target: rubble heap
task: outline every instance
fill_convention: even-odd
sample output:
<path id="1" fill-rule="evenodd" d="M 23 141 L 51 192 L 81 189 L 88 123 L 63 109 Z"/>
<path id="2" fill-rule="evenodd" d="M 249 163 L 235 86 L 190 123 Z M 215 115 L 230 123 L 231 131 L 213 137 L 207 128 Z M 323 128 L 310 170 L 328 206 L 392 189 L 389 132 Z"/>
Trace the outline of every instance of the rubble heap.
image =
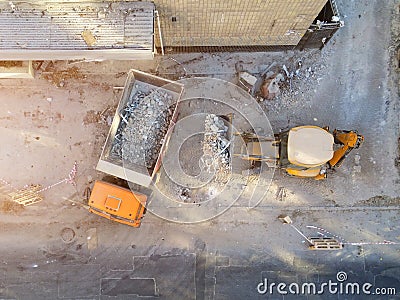
<path id="1" fill-rule="evenodd" d="M 203 149 L 204 157 L 208 158 L 204 163 L 208 172 L 216 172 L 215 176 L 215 181 L 223 183 L 227 182 L 230 171 L 230 142 L 228 138 L 228 126 L 226 126 L 223 119 L 213 114 L 207 114 L 205 121 L 205 130 L 203 144 Z"/>
<path id="2" fill-rule="evenodd" d="M 128 162 L 144 166 L 148 168 L 152 168 L 156 162 L 173 114 L 173 98 L 171 94 L 164 90 L 151 90 L 148 92 L 141 91 L 138 85 L 135 85 L 127 105 L 119 112 L 121 119 L 120 125 L 115 136 L 114 143 L 111 150 L 111 154 L 123 159 Z"/>

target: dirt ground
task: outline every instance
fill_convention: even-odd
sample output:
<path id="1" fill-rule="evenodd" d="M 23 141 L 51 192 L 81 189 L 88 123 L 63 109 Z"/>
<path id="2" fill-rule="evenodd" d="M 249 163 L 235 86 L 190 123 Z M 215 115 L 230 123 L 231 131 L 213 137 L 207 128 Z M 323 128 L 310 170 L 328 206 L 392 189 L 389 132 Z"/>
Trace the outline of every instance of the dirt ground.
<path id="1" fill-rule="evenodd" d="M 0 152 L 1 165 L 0 174 L 0 299 L 290 299 L 365 299 L 365 295 L 260 295 L 256 286 L 265 278 L 274 282 L 324 282 L 335 279 L 339 271 L 346 272 L 350 282 L 371 282 L 374 287 L 396 287 L 398 294 L 389 296 L 370 296 L 371 299 L 400 299 L 400 234 L 399 217 L 400 193 L 399 142 L 400 120 L 398 51 L 400 38 L 400 1 L 366 1 L 337 1 L 345 24 L 321 51 L 316 50 L 258 53 L 197 53 L 156 56 L 153 61 L 54 62 L 54 73 L 37 70 L 34 79 L 1 79 L 0 84 L 0 135 L 3 143 Z M 353 151 L 338 170 L 323 182 L 289 177 L 279 170 L 275 172 L 266 194 L 255 208 L 249 209 L 248 190 L 237 177 L 229 187 L 226 198 L 239 194 L 239 200 L 233 204 L 227 199 L 221 199 L 215 212 L 221 213 L 217 218 L 195 224 L 179 224 L 157 217 L 149 209 L 139 229 L 117 224 L 90 214 L 84 206 L 85 190 L 107 174 L 94 170 L 109 130 L 109 117 L 114 115 L 128 70 L 132 68 L 174 79 L 201 77 L 222 79 L 236 84 L 235 64 L 240 60 L 248 71 L 256 73 L 276 61 L 275 71 L 284 73 L 283 64 L 292 72 L 299 71 L 290 84 L 285 84 L 277 98 L 260 103 L 273 131 L 306 124 L 358 130 L 366 139 L 361 148 Z M 34 183 L 46 187 L 68 178 L 75 161 L 77 165 L 76 185 L 65 182 L 43 192 L 43 201 L 23 208 L 9 201 L 8 193 Z M 308 236 L 339 236 L 345 243 L 344 249 L 337 251 L 311 251 L 307 249 L 306 240 L 288 225 L 284 225 L 276 218 L 281 214 L 289 214 L 297 227 Z M 199 105 L 185 109 L 208 113 L 211 105 Z M 190 172 L 197 172 L 189 168 L 190 158 L 181 157 Z M 283 197 L 277 195 L 283 187 L 287 193 Z M 157 209 L 157 195 L 151 200 Z M 190 152 L 192 158 L 199 158 L 198 153 Z M 191 210 L 190 214 L 199 215 L 199 211 Z"/>

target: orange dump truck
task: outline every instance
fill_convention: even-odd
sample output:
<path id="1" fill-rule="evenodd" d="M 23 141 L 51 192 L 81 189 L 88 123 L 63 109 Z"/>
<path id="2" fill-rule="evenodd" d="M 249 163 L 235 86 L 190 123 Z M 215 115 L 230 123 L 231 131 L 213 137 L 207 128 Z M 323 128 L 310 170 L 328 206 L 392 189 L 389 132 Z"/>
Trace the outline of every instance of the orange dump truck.
<path id="1" fill-rule="evenodd" d="M 146 195 L 138 193 L 134 193 L 130 190 L 119 186 L 102 181 L 96 181 L 89 199 L 89 211 L 93 213 L 108 219 L 124 224 L 135 227 L 139 227 L 146 210 L 145 206 L 147 199 Z"/>

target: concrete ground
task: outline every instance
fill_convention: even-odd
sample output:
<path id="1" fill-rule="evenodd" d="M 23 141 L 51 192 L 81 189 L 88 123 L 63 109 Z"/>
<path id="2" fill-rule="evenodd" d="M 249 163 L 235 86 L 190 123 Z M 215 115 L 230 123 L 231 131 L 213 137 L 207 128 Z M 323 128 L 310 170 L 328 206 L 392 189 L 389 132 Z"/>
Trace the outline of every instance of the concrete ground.
<path id="1" fill-rule="evenodd" d="M 113 61 L 84 63 L 56 62 L 54 74 L 48 74 L 38 71 L 34 80 L 1 79 L 0 84 L 0 135 L 4 144 L 0 148 L 2 190 L 0 229 L 0 299 L 305 299 L 398 299 L 400 294 L 399 157 L 399 92 L 398 63 L 394 56 L 399 44 L 399 0 L 375 1 L 337 1 L 346 23 L 322 51 L 310 50 L 302 52 L 189 54 L 171 55 L 180 65 L 165 57 L 158 57 L 152 62 Z M 159 218 L 148 211 L 139 230 L 90 215 L 82 204 L 84 190 L 105 175 L 94 170 L 108 131 L 107 116 L 112 116 L 118 102 L 127 70 L 134 68 L 168 77 L 185 76 L 207 76 L 235 82 L 235 62 L 242 60 L 250 71 L 257 72 L 259 67 L 276 61 L 278 66 L 285 65 L 294 72 L 302 62 L 299 76 L 292 81 L 292 91 L 287 87 L 277 99 L 261 103 L 274 131 L 302 123 L 344 129 L 356 129 L 366 137 L 362 148 L 352 152 L 339 170 L 320 182 L 288 177 L 280 171 L 275 172 L 269 191 L 258 206 L 249 210 L 245 194 L 220 216 L 197 224 L 179 224 Z M 76 186 L 63 183 L 43 193 L 45 200 L 22 209 L 8 204 L 5 196 L 13 189 L 37 183 L 45 187 L 67 178 L 76 160 L 78 167 Z M 279 214 L 290 215 L 296 227 L 309 237 L 321 234 L 338 237 L 346 246 L 338 251 L 308 251 L 306 240 L 292 227 L 277 220 Z M 330 281 L 338 284 L 336 293 L 325 287 L 319 295 L 291 294 L 288 287 L 292 284 L 314 283 L 318 289 Z M 371 284 L 370 295 L 346 293 L 346 283 Z M 277 284 L 286 282 L 286 296 L 278 293 Z M 279 200 L 276 195 L 281 186 L 286 189 L 286 196 Z M 65 78 L 61 88 L 48 79 L 59 83 L 60 73 Z M 360 156 L 361 171 L 356 167 L 355 154 Z M 262 295 L 266 282 L 275 286 Z M 392 292 L 396 289 L 396 295 L 377 295 Z M 70 69 L 68 75 L 59 72 Z"/>

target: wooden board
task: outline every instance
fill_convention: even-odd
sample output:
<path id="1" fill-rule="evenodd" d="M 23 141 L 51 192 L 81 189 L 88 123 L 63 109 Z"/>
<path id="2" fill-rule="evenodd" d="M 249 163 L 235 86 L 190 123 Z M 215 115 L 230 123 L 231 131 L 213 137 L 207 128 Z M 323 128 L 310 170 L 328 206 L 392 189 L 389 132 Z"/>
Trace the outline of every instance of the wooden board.
<path id="1" fill-rule="evenodd" d="M 43 188 L 39 185 L 31 185 L 27 187 L 11 193 L 9 195 L 12 199 L 14 201 L 21 205 L 26 206 L 34 204 L 39 202 L 43 200 L 43 196 L 41 195 L 39 191 Z"/>
<path id="2" fill-rule="evenodd" d="M 329 237 L 325 237 L 321 238 L 322 237 L 315 238 L 312 237 L 308 239 L 312 242 L 312 243 L 309 248 L 309 249 L 314 250 L 338 250 L 343 248 L 343 244 L 337 240 Z"/>

